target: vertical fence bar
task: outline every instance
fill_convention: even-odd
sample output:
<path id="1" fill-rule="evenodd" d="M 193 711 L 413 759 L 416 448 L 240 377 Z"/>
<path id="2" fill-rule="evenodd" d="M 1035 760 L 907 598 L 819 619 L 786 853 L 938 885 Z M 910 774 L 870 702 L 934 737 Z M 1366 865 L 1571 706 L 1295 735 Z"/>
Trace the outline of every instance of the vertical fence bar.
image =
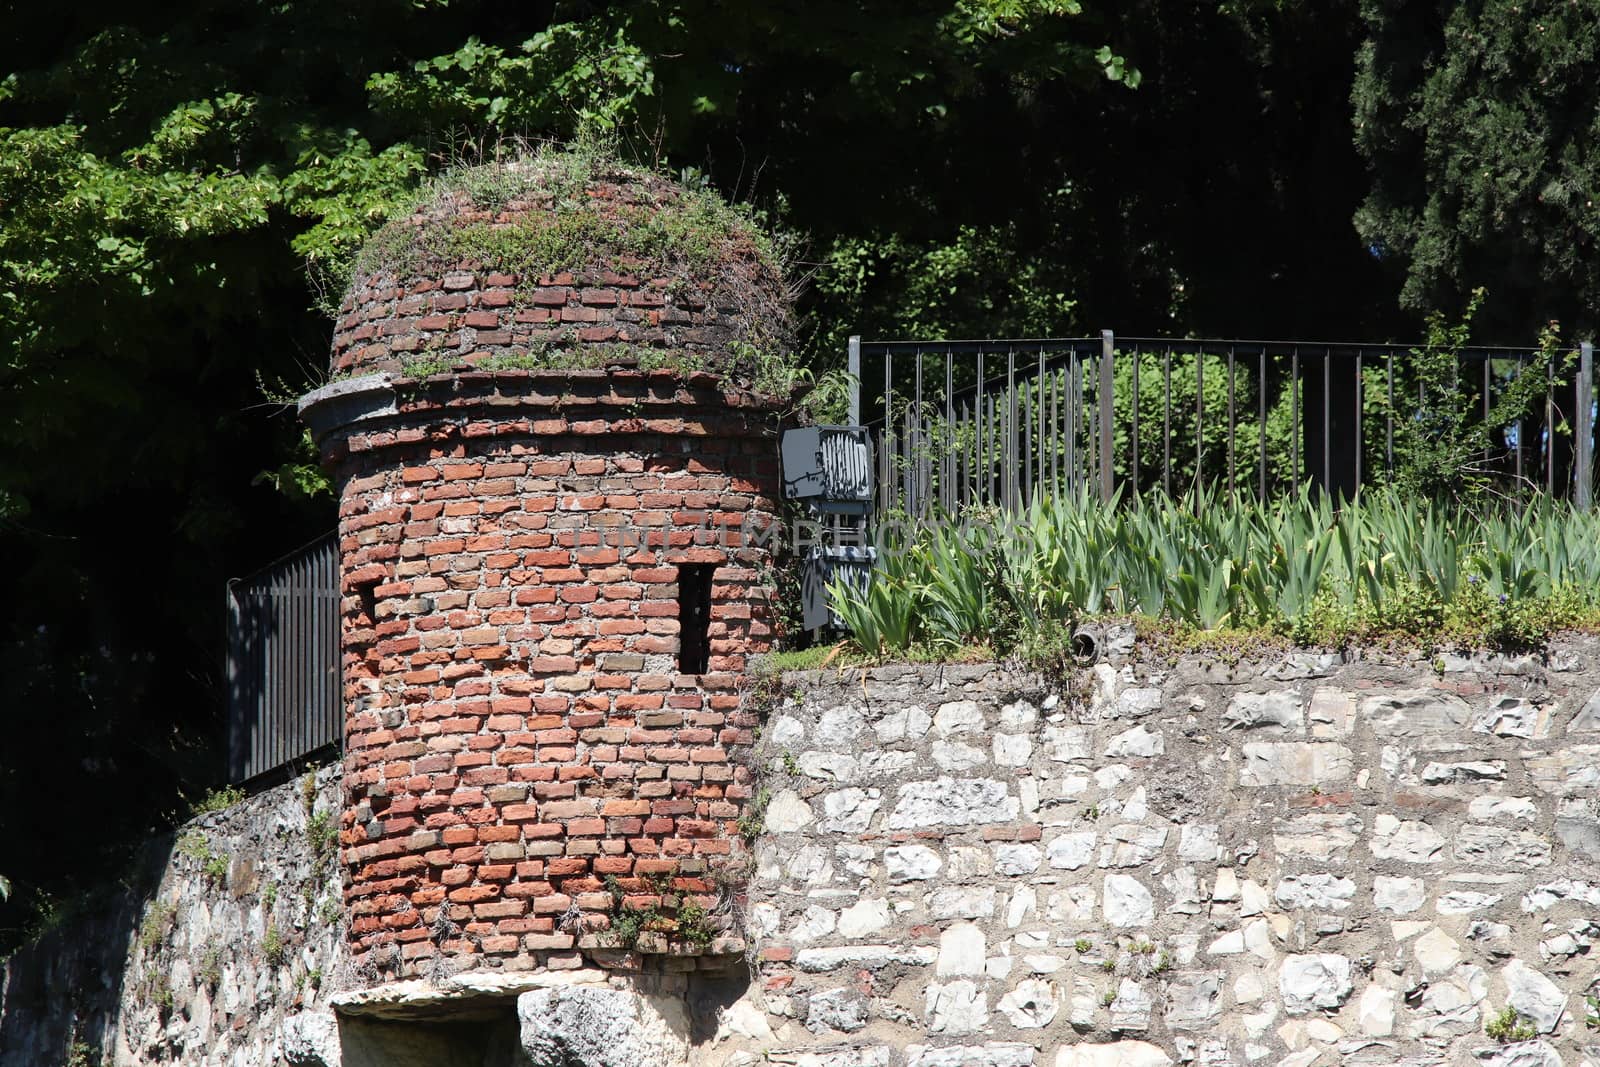
<path id="1" fill-rule="evenodd" d="M 1267 357 L 1266 348 L 1264 344 L 1258 354 L 1258 499 L 1264 501 L 1266 497 L 1267 417 Z"/>
<path id="2" fill-rule="evenodd" d="M 1355 445 L 1355 476 L 1354 480 L 1355 492 L 1359 494 L 1363 476 L 1364 442 L 1363 402 L 1365 385 L 1364 374 L 1364 356 L 1362 351 L 1358 349 L 1356 355 L 1355 393 L 1354 397 Z"/>
<path id="3" fill-rule="evenodd" d="M 226 622 L 225 665 L 224 676 L 228 700 L 228 742 L 227 773 L 229 781 L 237 781 L 243 778 L 245 729 L 248 724 L 242 713 L 247 702 L 242 699 L 245 660 L 244 649 L 247 638 L 243 623 L 244 616 L 234 580 L 230 580 L 225 587 L 225 616 Z"/>
<path id="4" fill-rule="evenodd" d="M 1196 420 L 1196 466 L 1191 485 L 1197 489 L 1204 483 L 1204 446 L 1203 439 L 1204 417 L 1203 411 L 1204 385 L 1204 352 L 1198 348 L 1195 352 L 1196 392 L 1195 406 Z"/>
<path id="5" fill-rule="evenodd" d="M 1297 489 L 1301 485 L 1300 462 L 1300 436 L 1301 414 L 1300 375 L 1298 345 L 1292 348 L 1291 357 L 1290 407 L 1291 411 L 1291 470 L 1293 486 Z"/>
<path id="6" fill-rule="evenodd" d="M 1164 494 L 1171 496 L 1171 411 L 1172 405 L 1171 382 L 1171 348 L 1169 344 L 1163 348 L 1163 468 L 1162 477 Z"/>
<path id="7" fill-rule="evenodd" d="M 849 395 L 847 421 L 849 425 L 858 426 L 861 422 L 860 394 L 862 381 L 861 374 L 861 336 L 852 334 L 848 339 L 847 356 L 847 373 L 849 377 Z"/>
<path id="8" fill-rule="evenodd" d="M 977 381 L 974 403 L 977 431 L 975 440 L 976 448 L 974 475 L 976 490 L 976 503 L 981 506 L 985 503 L 985 480 L 984 476 L 985 432 L 984 410 L 985 376 L 985 362 L 984 353 L 981 348 L 977 355 Z"/>
<path id="9" fill-rule="evenodd" d="M 947 346 L 944 350 L 944 458 L 939 464 L 939 499 L 948 513 L 958 507 L 955 498 L 955 355 Z"/>
<path id="10" fill-rule="evenodd" d="M 1130 362 L 1131 380 L 1131 453 L 1129 461 L 1129 472 L 1131 492 L 1134 497 L 1139 497 L 1140 447 L 1139 375 L 1142 358 L 1142 349 L 1135 344 Z"/>
<path id="11" fill-rule="evenodd" d="M 923 401 L 924 382 L 923 378 L 924 356 L 920 346 L 915 349 L 914 378 L 915 401 L 912 408 L 913 416 L 908 422 L 907 444 L 910 453 L 908 457 L 910 469 L 914 472 L 912 483 L 917 515 L 924 518 L 927 510 L 928 452 L 927 421 L 924 414 Z"/>
<path id="12" fill-rule="evenodd" d="M 1004 445 L 1001 462 L 1001 472 L 1004 490 L 1003 501 L 1007 510 L 1015 510 L 1017 503 L 1016 495 L 1017 489 L 1016 469 L 1017 454 L 1015 371 L 1015 351 L 1008 346 L 1006 370 L 1006 383 L 1004 399 L 1005 430 Z"/>
<path id="13" fill-rule="evenodd" d="M 1082 460 L 1080 444 L 1080 435 L 1082 430 L 1081 375 L 1081 363 L 1078 351 L 1074 350 L 1069 353 L 1068 376 L 1065 382 L 1068 417 L 1068 459 L 1070 483 L 1075 492 L 1083 485 L 1081 470 Z"/>
<path id="14" fill-rule="evenodd" d="M 1554 419 L 1555 414 L 1553 357 L 1546 359 L 1544 369 L 1546 381 L 1544 433 L 1546 445 L 1545 452 L 1546 495 L 1553 495 L 1554 487 L 1555 446 Z"/>
<path id="15" fill-rule="evenodd" d="M 885 348 L 883 356 L 884 362 L 884 375 L 883 464 L 881 483 L 884 488 L 884 512 L 892 510 L 894 503 L 894 458 L 896 447 L 894 437 L 892 406 L 893 388 L 892 364 L 893 360 L 892 350 Z"/>
<path id="16" fill-rule="evenodd" d="M 1021 506 L 1027 507 L 1033 498 L 1033 481 L 1034 469 L 1033 446 L 1034 440 L 1033 429 L 1034 415 L 1033 394 L 1025 379 L 1022 399 L 1023 415 L 1022 431 L 1025 475 L 1020 498 Z"/>
<path id="17" fill-rule="evenodd" d="M 1325 490 L 1331 483 L 1331 432 L 1330 427 L 1331 407 L 1331 365 L 1333 357 L 1333 349 L 1325 348 L 1323 356 L 1322 422 L 1323 485 Z"/>
<path id="18" fill-rule="evenodd" d="M 1394 394 L 1394 354 L 1392 348 L 1386 352 L 1387 398 L 1387 406 L 1385 415 L 1386 429 L 1386 443 L 1385 447 L 1386 463 L 1386 473 L 1392 474 L 1394 470 L 1393 434 L 1394 430 L 1393 414 L 1395 401 Z"/>
<path id="19" fill-rule="evenodd" d="M 1046 417 L 1045 391 L 1046 375 L 1046 354 L 1043 346 L 1041 346 L 1037 358 L 1035 388 L 1037 408 L 1037 446 L 1039 450 L 1038 463 L 1038 480 L 1042 483 L 1046 481 L 1046 467 L 1044 451 L 1047 439 L 1045 431 Z"/>
<path id="20" fill-rule="evenodd" d="M 1520 415 L 1514 424 L 1515 445 L 1514 468 L 1516 481 L 1520 489 L 1523 479 L 1524 423 Z M 1523 361 L 1517 360 L 1514 380 L 1519 381 L 1524 371 Z"/>
<path id="21" fill-rule="evenodd" d="M 1102 330 L 1101 337 L 1102 342 L 1097 393 L 1097 405 L 1099 417 L 1099 442 L 1100 494 L 1102 500 L 1109 501 L 1114 491 L 1113 448 L 1114 444 L 1114 412 L 1113 408 L 1114 374 L 1113 362 L 1114 350 L 1114 335 L 1112 330 Z"/>
<path id="22" fill-rule="evenodd" d="M 1593 347 L 1591 342 L 1580 343 L 1574 426 L 1575 447 L 1574 464 L 1575 468 L 1574 501 L 1579 510 L 1588 511 L 1592 505 L 1592 473 L 1594 442 L 1593 379 Z"/>
<path id="23" fill-rule="evenodd" d="M 1236 432 L 1235 388 L 1236 382 L 1235 348 L 1230 344 L 1228 355 L 1227 409 L 1228 413 L 1227 453 L 1228 483 L 1230 497 L 1236 494 L 1235 436 Z"/>
<path id="24" fill-rule="evenodd" d="M 1484 431 L 1484 446 L 1482 454 L 1482 460 L 1486 467 L 1491 460 L 1492 440 L 1491 436 L 1492 428 L 1489 424 L 1490 418 L 1490 405 L 1492 386 L 1492 360 L 1489 354 L 1485 353 L 1484 358 L 1482 396 L 1481 406 Z"/>
<path id="25" fill-rule="evenodd" d="M 1061 426 L 1060 419 L 1060 400 L 1059 375 L 1055 370 L 1051 370 L 1048 376 L 1050 395 L 1050 434 L 1051 480 L 1052 492 L 1059 495 L 1061 491 L 1060 474 L 1061 469 L 1060 462 L 1059 438 Z"/>

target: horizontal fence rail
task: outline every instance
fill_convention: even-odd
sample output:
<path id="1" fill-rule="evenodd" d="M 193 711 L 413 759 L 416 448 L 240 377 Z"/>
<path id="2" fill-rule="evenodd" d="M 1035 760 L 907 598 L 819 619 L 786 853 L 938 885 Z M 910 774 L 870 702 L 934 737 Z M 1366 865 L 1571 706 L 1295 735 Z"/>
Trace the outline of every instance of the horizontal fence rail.
<path id="1" fill-rule="evenodd" d="M 251 576 L 228 584 L 228 772 L 230 781 L 243 782 L 290 766 L 341 742 L 343 722 L 340 677 L 340 606 L 337 540 L 331 533 Z"/>
<path id="2" fill-rule="evenodd" d="M 858 381 L 850 412 L 874 435 L 879 511 L 917 515 L 972 507 L 1021 508 L 1042 492 L 1140 493 L 1153 489 L 1179 494 L 1201 483 L 1265 497 L 1307 484 L 1349 495 L 1360 486 L 1388 480 L 1398 467 L 1397 440 L 1427 436 L 1432 420 L 1458 417 L 1483 435 L 1483 443 L 1467 461 L 1470 470 L 1507 495 L 1541 490 L 1588 507 L 1592 499 L 1595 413 L 1591 346 L 1555 353 L 1531 349 L 1475 347 L 1456 350 L 1448 398 L 1429 391 L 1418 366 L 1417 346 L 1321 342 L 1123 338 L 1105 330 L 1099 337 L 945 341 L 851 341 L 850 368 Z M 1496 421 L 1507 395 L 1532 397 L 1512 418 Z"/>

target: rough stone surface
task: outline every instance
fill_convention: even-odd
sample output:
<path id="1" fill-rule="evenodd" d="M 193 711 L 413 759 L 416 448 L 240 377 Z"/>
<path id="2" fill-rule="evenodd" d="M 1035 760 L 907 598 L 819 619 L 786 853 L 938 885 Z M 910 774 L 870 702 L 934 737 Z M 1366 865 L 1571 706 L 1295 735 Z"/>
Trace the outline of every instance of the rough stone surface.
<path id="1" fill-rule="evenodd" d="M 93 918 L 60 928 L 6 961 L 0 989 L 0 1066 L 19 1067 L 83 1062 L 68 1055 L 74 1045 L 117 1065 L 181 1064 L 196 1067 L 275 1067 L 282 1060 L 298 1067 L 341 1067 L 340 1044 L 331 1005 L 342 990 L 359 983 L 344 949 L 341 881 L 333 850 L 315 847 L 311 827 L 332 824 L 340 807 L 340 773 L 332 768 L 280 784 L 219 812 L 194 817 L 173 835 L 152 841 L 126 875 L 132 887 L 100 898 Z M 342 1067 L 361 1067 L 345 1056 Z"/>
<path id="2" fill-rule="evenodd" d="M 858 764 L 894 769 L 847 783 L 885 798 L 861 829 L 825 827 L 833 782 L 795 788 L 814 815 L 801 831 L 771 835 L 780 856 L 821 848 L 828 862 L 771 865 L 752 882 L 749 899 L 783 917 L 753 943 L 770 1023 L 786 1056 L 883 1056 L 885 1065 L 1115 1065 L 1432 1067 L 1439 1064 L 1600 1066 L 1579 1014 L 1600 929 L 1600 770 L 1600 694 L 1600 641 L 1572 639 L 1560 671 L 1527 658 L 1475 655 L 1409 660 L 1303 654 L 1227 666 L 1197 658 L 1156 665 L 1114 655 L 1063 689 L 997 666 L 911 667 L 790 675 L 775 718 L 800 725 L 757 759 L 847 751 L 815 743 L 815 723 L 845 704 L 865 715 L 848 753 Z M 854 984 L 865 1012 L 819 1033 L 804 999 Z M 1482 1029 L 1509 1002 L 1539 1033 L 1535 1042 L 1497 1046 Z M 865 907 L 888 924 L 850 938 L 843 919 Z M 835 913 L 836 926 L 802 945 L 793 936 L 817 929 L 811 909 Z"/>
<path id="3" fill-rule="evenodd" d="M 681 1000 L 645 997 L 631 991 L 601 987 L 561 987 L 525 993 L 516 1000 L 522 1048 L 533 1067 L 568 1067 L 575 1062 L 590 1067 L 654 1067 L 684 1062 L 688 1052 L 688 1025 Z"/>
<path id="4" fill-rule="evenodd" d="M 342 1067 L 342 1053 L 337 1020 L 331 1011 L 299 1012 L 286 1018 L 282 1027 L 283 1055 L 290 1067 Z"/>

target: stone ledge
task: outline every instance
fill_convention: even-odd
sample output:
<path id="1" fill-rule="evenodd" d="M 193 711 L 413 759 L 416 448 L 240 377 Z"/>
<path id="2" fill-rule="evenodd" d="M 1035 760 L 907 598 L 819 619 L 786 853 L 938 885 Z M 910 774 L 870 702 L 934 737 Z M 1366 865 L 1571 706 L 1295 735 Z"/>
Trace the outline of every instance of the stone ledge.
<path id="1" fill-rule="evenodd" d="M 331 1006 L 340 1016 L 388 1019 L 423 1019 L 464 1018 L 479 1014 L 503 1010 L 507 1003 L 524 993 L 539 989 L 576 986 L 606 986 L 610 976 L 605 970 L 593 968 L 568 971 L 468 972 L 437 981 L 415 979 L 388 983 L 363 990 L 342 992 L 331 998 Z"/>

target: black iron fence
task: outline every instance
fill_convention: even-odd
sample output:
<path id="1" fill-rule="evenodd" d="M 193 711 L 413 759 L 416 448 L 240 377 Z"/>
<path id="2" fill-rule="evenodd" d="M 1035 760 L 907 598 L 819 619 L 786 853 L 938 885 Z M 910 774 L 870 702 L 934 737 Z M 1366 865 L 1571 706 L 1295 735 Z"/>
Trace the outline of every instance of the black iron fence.
<path id="1" fill-rule="evenodd" d="M 1455 350 L 1448 397 L 1420 378 L 1417 346 L 1232 340 L 1120 338 L 1105 330 L 1100 337 L 969 341 L 851 341 L 850 368 L 859 381 L 851 418 L 873 431 L 879 508 L 917 514 L 969 506 L 1024 507 L 1041 491 L 1180 492 L 1200 482 L 1267 496 L 1308 483 L 1342 493 L 1394 476 L 1405 440 L 1427 435 L 1445 413 L 1482 442 L 1464 462 L 1504 493 L 1539 491 L 1570 498 L 1586 508 L 1592 499 L 1595 414 L 1591 347 L 1587 342 L 1569 351 L 1478 347 Z"/>
<path id="2" fill-rule="evenodd" d="M 342 739 L 343 715 L 340 679 L 340 602 L 337 539 L 331 533 L 249 577 L 229 582 L 227 593 L 228 623 L 228 772 L 230 781 L 241 782 L 276 771 L 337 745 Z"/>

